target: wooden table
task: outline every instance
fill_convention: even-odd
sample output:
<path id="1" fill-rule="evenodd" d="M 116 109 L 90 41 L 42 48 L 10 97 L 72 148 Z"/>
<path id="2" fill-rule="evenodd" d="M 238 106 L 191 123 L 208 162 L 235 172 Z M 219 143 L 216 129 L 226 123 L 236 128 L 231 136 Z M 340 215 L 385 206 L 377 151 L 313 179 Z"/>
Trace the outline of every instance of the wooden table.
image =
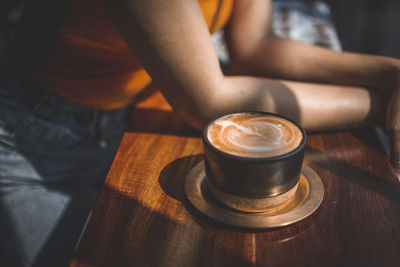
<path id="1" fill-rule="evenodd" d="M 185 198 L 183 190 L 184 179 L 191 168 L 203 158 L 200 134 L 189 129 L 174 115 L 158 92 L 134 111 L 130 127 L 123 139 L 83 237 L 70 266 L 262 266 L 400 266 L 400 188 L 390 171 L 387 159 L 373 129 L 326 133 L 310 135 L 305 155 L 306 163 L 318 173 L 325 186 L 325 197 L 319 209 L 308 218 L 291 226 L 275 230 L 254 232 L 229 228 L 206 218 L 194 210 Z"/>

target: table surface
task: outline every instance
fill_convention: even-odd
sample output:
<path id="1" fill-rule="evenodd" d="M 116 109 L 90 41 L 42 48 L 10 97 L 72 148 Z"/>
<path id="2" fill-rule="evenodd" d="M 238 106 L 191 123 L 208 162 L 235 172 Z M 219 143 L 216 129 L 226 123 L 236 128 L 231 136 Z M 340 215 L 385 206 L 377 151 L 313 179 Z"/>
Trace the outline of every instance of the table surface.
<path id="1" fill-rule="evenodd" d="M 306 219 L 290 226 L 273 230 L 257 231 L 237 229 L 220 224 L 195 211 L 185 197 L 183 189 L 184 179 L 192 167 L 203 158 L 200 133 L 190 130 L 172 111 L 159 92 L 140 105 L 133 114 L 129 129 L 124 136 L 77 251 L 70 267 L 95 266 L 291 266 L 400 266 L 400 187 L 395 177 L 391 174 L 387 157 L 373 129 L 333 132 L 309 135 L 305 156 L 305 163 L 312 167 L 320 177 L 325 187 L 325 196 L 318 210 Z"/>

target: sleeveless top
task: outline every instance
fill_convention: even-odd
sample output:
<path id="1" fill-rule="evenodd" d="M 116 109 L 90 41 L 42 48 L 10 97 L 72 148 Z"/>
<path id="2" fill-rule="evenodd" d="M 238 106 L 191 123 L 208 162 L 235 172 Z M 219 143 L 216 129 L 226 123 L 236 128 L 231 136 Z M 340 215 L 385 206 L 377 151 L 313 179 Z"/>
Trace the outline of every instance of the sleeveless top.
<path id="1" fill-rule="evenodd" d="M 71 5 L 68 10 L 65 21 L 61 27 L 59 36 L 55 42 L 50 52 L 42 52 L 35 56 L 35 61 L 24 70 L 36 83 L 73 102 L 81 105 L 103 110 L 121 108 L 135 102 L 135 97 L 149 85 L 151 81 L 150 77 L 137 60 L 112 22 L 110 16 L 100 0 L 71 0 Z M 211 33 L 215 32 L 222 28 L 228 21 L 232 10 L 233 0 L 198 0 L 201 9 L 205 20 Z"/>

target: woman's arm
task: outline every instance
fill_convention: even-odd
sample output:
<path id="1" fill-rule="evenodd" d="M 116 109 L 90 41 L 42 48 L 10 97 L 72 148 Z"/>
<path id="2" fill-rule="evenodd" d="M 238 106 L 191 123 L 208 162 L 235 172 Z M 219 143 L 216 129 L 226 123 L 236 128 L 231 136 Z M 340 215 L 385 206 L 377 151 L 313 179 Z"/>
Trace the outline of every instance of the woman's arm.
<path id="1" fill-rule="evenodd" d="M 372 92 L 360 87 L 352 87 L 283 81 L 247 76 L 226 77 L 222 74 L 214 47 L 200 9 L 197 0 L 171 0 L 167 1 L 157 0 L 104 0 L 107 7 L 123 37 L 135 55 L 151 76 L 155 84 L 162 92 L 173 108 L 186 122 L 197 128 L 201 128 L 209 120 L 223 114 L 243 110 L 260 110 L 280 113 L 298 121 L 308 130 L 319 130 L 355 127 L 361 125 L 375 122 L 378 116 L 383 114 L 384 99 Z"/>
<path id="2" fill-rule="evenodd" d="M 400 60 L 386 57 L 333 51 L 322 47 L 313 46 L 290 40 L 274 37 L 271 32 L 272 6 L 271 1 L 261 0 L 236 0 L 231 21 L 227 30 L 228 44 L 232 61 L 232 69 L 234 73 L 251 75 L 264 76 L 302 81 L 326 83 L 340 85 L 348 85 L 365 87 L 387 93 L 387 98 L 391 98 L 387 111 L 386 125 L 388 130 L 391 147 L 391 162 L 396 172 L 400 174 Z M 333 96 L 330 100 L 326 98 L 326 104 L 339 101 L 339 96 Z M 347 116 L 351 116 L 360 109 L 355 107 L 354 111 L 346 109 Z M 371 103 L 382 103 L 375 94 Z M 358 106 L 357 101 L 346 96 L 347 100 Z M 319 122 L 315 121 L 317 128 L 323 125 L 323 121 Z M 378 108 L 382 112 L 383 104 L 377 104 Z M 385 117 L 381 116 L 380 120 L 382 125 Z M 325 90 L 324 95 L 329 94 L 329 90 Z M 373 110 L 370 114 L 376 114 Z M 351 93 L 343 92 L 347 95 Z"/>
<path id="3" fill-rule="evenodd" d="M 189 123 L 199 129 L 208 118 L 215 116 L 215 93 L 220 86 L 224 77 L 220 69 L 218 60 L 199 6 L 196 0 L 119 0 L 115 1 L 103 0 L 120 32 L 137 58 L 152 78 L 154 83 L 162 92 L 175 111 Z"/>
<path id="4" fill-rule="evenodd" d="M 271 17 L 272 4 L 269 0 L 236 0 L 234 6 L 232 18 L 227 29 L 228 43 L 233 65 L 233 71 L 238 74 L 254 75 L 293 80 L 334 84 L 360 86 L 391 92 L 399 83 L 400 69 L 400 60 L 386 57 L 343 52 L 338 52 L 328 49 L 274 36 L 271 31 Z"/>

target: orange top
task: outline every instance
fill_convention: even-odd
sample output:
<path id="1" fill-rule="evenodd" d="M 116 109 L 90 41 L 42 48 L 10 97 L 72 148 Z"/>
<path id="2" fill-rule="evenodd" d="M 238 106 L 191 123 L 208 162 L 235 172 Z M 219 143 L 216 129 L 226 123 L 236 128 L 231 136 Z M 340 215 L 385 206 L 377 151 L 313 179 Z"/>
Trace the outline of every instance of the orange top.
<path id="1" fill-rule="evenodd" d="M 137 95 L 141 91 L 151 82 L 151 78 L 136 59 L 113 24 L 109 15 L 100 0 L 71 0 L 71 6 L 65 22 L 61 29 L 59 37 L 55 43 L 53 53 L 41 54 L 27 71 L 36 82 L 63 97 L 78 104 L 104 110 L 124 107 L 132 103 Z M 230 16 L 233 3 L 233 0 L 198 0 L 204 16 L 211 33 L 221 29 L 227 22 Z"/>

